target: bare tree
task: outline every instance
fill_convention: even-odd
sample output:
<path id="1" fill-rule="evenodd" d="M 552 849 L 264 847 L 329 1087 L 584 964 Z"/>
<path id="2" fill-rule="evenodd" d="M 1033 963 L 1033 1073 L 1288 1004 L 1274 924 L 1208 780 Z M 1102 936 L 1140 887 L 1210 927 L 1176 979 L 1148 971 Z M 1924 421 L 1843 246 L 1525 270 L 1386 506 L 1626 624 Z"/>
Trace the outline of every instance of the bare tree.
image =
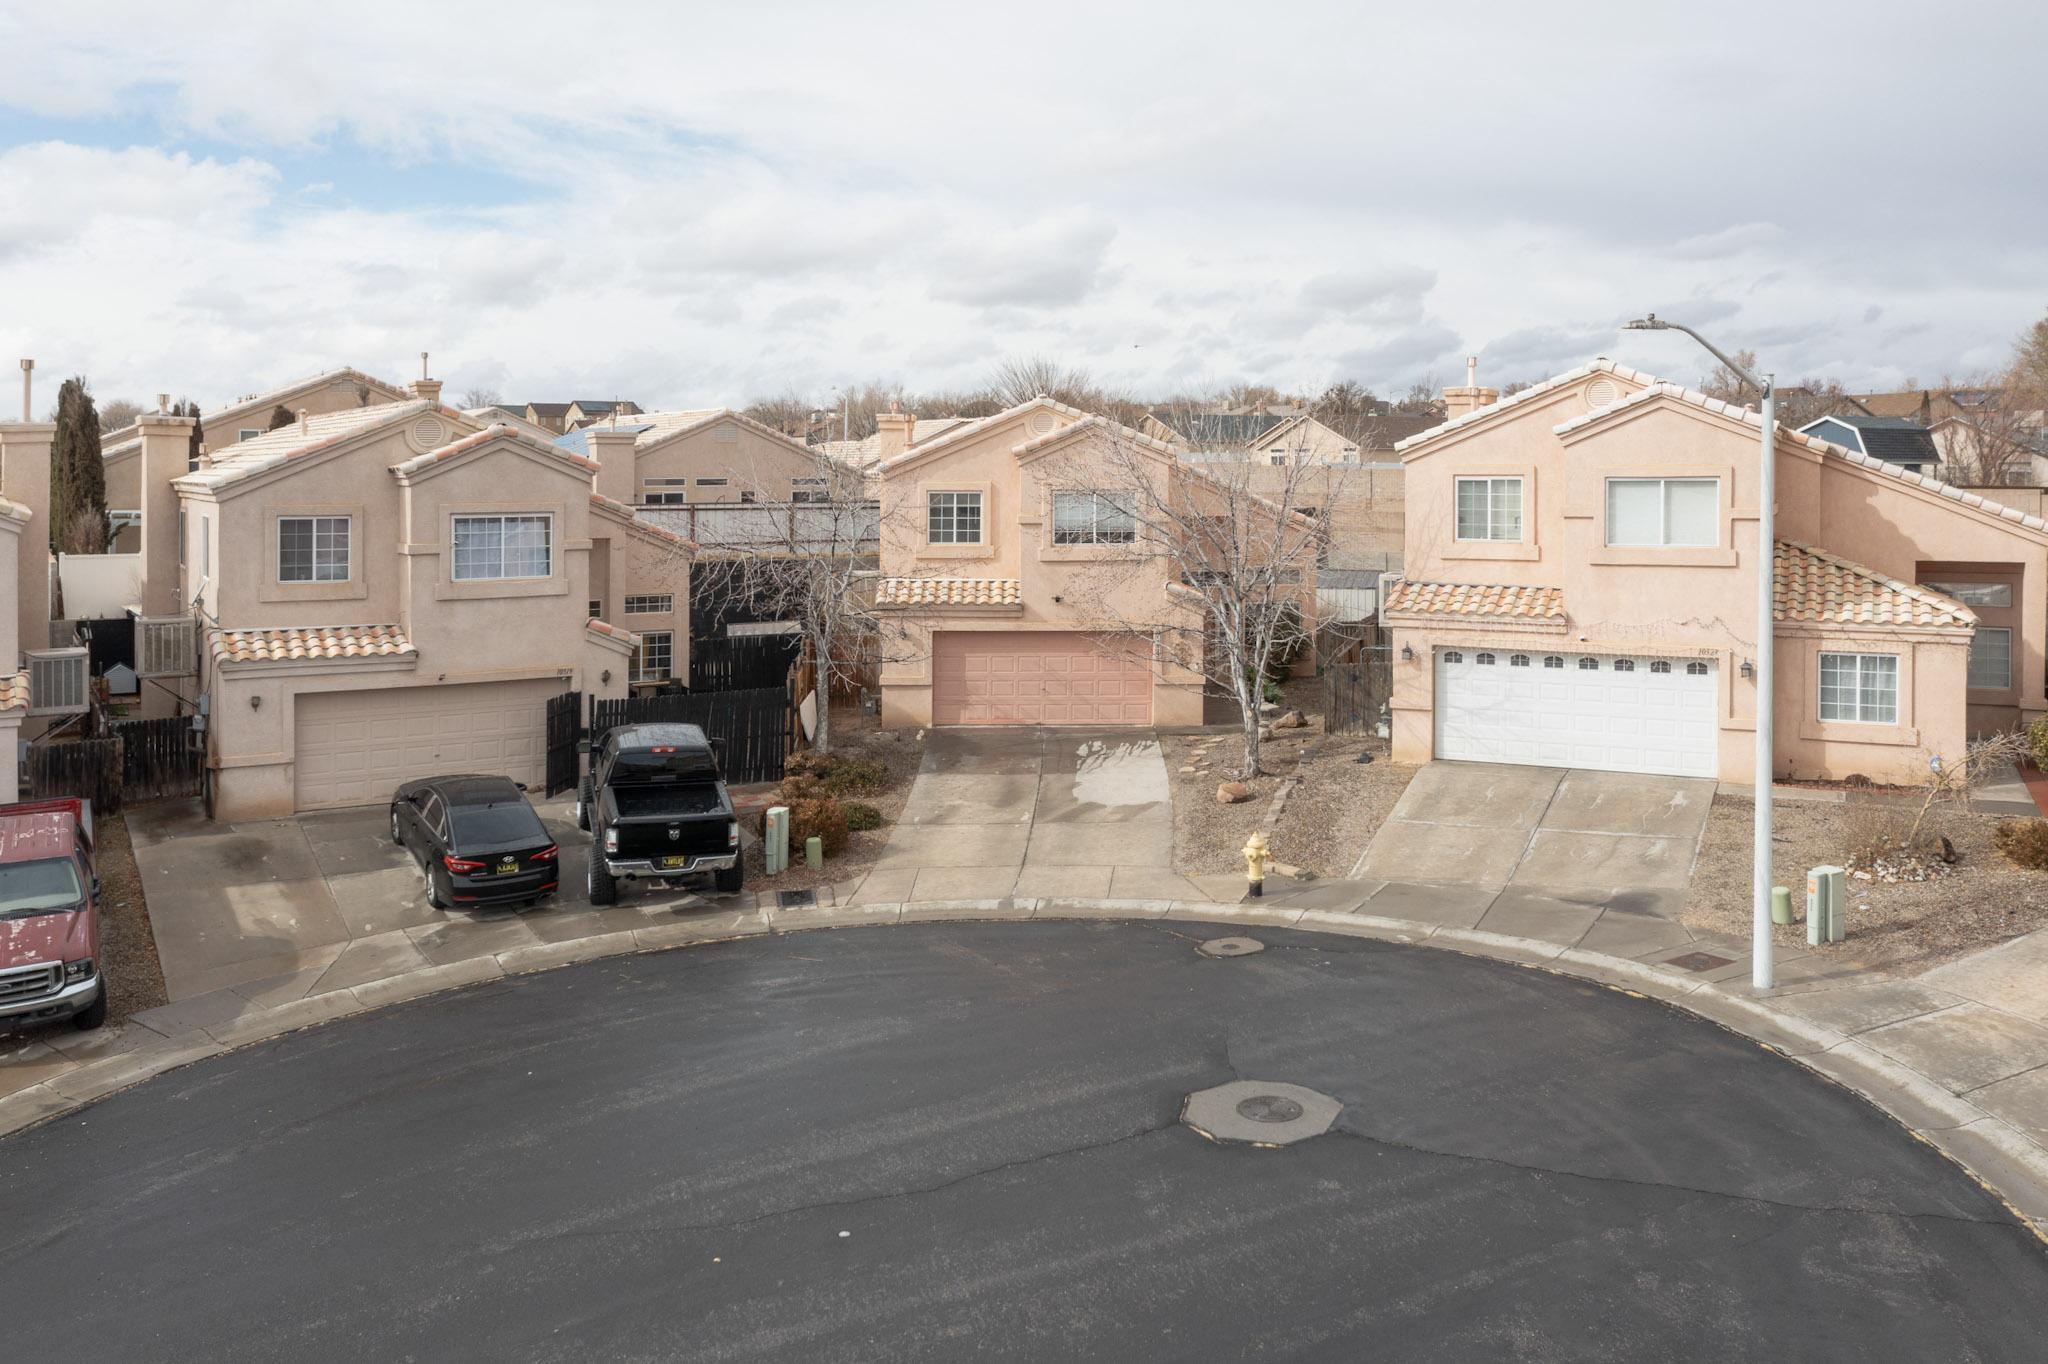
<path id="1" fill-rule="evenodd" d="M 503 403 L 502 392 L 496 388 L 485 386 L 476 386 L 465 390 L 460 399 L 460 406 L 466 410 L 498 406 Z"/>
<path id="2" fill-rule="evenodd" d="M 145 409 L 140 404 L 126 399 L 113 399 L 99 406 L 99 417 L 102 433 L 121 429 L 132 425 Z"/>
<path id="3" fill-rule="evenodd" d="M 1075 443 L 1049 459 L 1042 477 L 1051 491 L 1052 545 L 1090 555 L 1078 561 L 1088 629 L 1111 640 L 1152 642 L 1158 667 L 1230 693 L 1240 708 L 1242 740 L 1239 776 L 1261 775 L 1263 685 L 1311 643 L 1314 626 L 1314 582 L 1326 535 L 1316 518 L 1287 508 L 1339 494 L 1345 468 L 1290 460 L 1274 465 L 1252 450 L 1208 451 L 1200 462 L 1183 461 L 1171 447 L 1098 417 Z"/>
<path id="4" fill-rule="evenodd" d="M 1126 392 L 1111 390 L 1086 370 L 1068 367 L 1046 356 L 1032 356 L 1002 360 L 989 374 L 985 395 L 999 412 L 1042 396 L 1089 413 L 1099 414 L 1126 425 L 1133 425 L 1142 420 L 1146 407 Z"/>

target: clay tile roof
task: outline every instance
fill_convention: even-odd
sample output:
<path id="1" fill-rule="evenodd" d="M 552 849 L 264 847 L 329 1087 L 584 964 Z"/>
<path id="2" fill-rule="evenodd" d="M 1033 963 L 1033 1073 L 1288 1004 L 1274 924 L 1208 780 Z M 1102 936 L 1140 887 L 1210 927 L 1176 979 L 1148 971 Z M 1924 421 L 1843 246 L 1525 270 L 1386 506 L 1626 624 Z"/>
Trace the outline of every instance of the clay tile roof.
<path id="1" fill-rule="evenodd" d="M 1021 606 L 1020 579 L 929 578 L 885 577 L 879 580 L 876 601 L 877 606 Z"/>
<path id="2" fill-rule="evenodd" d="M 640 643 L 640 636 L 634 632 L 623 629 L 596 618 L 591 618 L 586 621 L 586 629 L 592 632 L 625 642 L 637 648 Z"/>
<path id="3" fill-rule="evenodd" d="M 24 671 L 12 675 L 0 676 L 0 712 L 25 710 L 30 703 L 29 674 Z"/>
<path id="4" fill-rule="evenodd" d="M 1566 617 L 1562 588 L 1543 586 L 1489 585 L 1400 580 L 1390 583 L 1384 609 L 1389 612 L 1403 612 L 1452 617 L 1561 621 Z"/>
<path id="5" fill-rule="evenodd" d="M 1888 577 L 1829 553 L 1796 542 L 1777 541 L 1774 556 L 1774 619 L 1778 621 L 1877 626 L 1972 629 L 1978 619 L 1969 609 L 1953 599 Z"/>
<path id="6" fill-rule="evenodd" d="M 259 628 L 211 631 L 208 639 L 213 657 L 220 663 L 310 662 L 389 656 L 416 656 L 416 651 L 397 624 Z"/>
<path id="7" fill-rule="evenodd" d="M 587 457 L 559 448 L 551 441 L 540 440 L 506 423 L 497 423 L 477 432 L 392 466 L 394 472 L 409 475 L 430 468 L 443 461 L 454 458 L 499 439 L 511 439 L 537 452 L 544 452 L 551 457 L 561 459 L 593 473 L 597 471 L 598 465 Z"/>
<path id="8" fill-rule="evenodd" d="M 1655 383 L 1654 376 L 1618 364 L 1604 357 L 1598 358 L 1490 404 L 1469 411 L 1397 441 L 1394 447 L 1397 451 L 1405 451 L 1453 430 L 1484 420 L 1597 373 L 1609 374 L 1640 383 Z"/>

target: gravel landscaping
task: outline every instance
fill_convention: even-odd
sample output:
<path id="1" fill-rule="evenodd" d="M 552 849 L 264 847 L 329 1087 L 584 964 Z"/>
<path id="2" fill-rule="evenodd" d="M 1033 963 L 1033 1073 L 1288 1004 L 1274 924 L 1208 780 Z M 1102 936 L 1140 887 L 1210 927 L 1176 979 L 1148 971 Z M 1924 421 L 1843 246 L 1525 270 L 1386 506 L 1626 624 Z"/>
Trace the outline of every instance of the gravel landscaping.
<path id="1" fill-rule="evenodd" d="M 1254 798 L 1232 806 L 1216 802 L 1217 784 L 1230 778 L 1241 752 L 1241 737 L 1235 728 L 1194 735 L 1163 736 L 1161 742 L 1174 794 L 1174 868 L 1186 876 L 1243 871 L 1241 850 L 1249 834 L 1263 827 L 1276 792 L 1290 779 L 1298 779 L 1267 842 L 1276 860 L 1327 878 L 1345 877 L 1417 769 L 1388 762 L 1388 742 L 1370 735 L 1325 735 L 1321 714 L 1322 682 L 1305 678 L 1287 684 L 1284 705 L 1304 711 L 1307 728 L 1277 731 L 1262 747 L 1262 763 L 1270 773 L 1248 782 Z M 1357 761 L 1363 753 L 1372 755 L 1369 765 Z"/>
<path id="2" fill-rule="evenodd" d="M 879 761 L 889 769 L 885 789 L 842 798 L 874 806 L 884 819 L 879 829 L 851 832 L 847 848 L 836 856 L 828 856 L 820 869 L 813 870 L 804 863 L 802 846 L 793 847 L 791 868 L 776 877 L 766 876 L 759 816 L 749 817 L 744 824 L 750 838 L 745 851 L 746 881 L 748 889 L 770 891 L 805 889 L 846 881 L 868 870 L 876 860 L 906 802 L 925 751 L 916 730 L 882 730 L 874 717 L 861 714 L 857 707 L 835 707 L 831 717 L 834 755 Z"/>
<path id="3" fill-rule="evenodd" d="M 120 1019 L 167 1002 L 164 982 L 148 911 L 125 820 L 118 816 L 100 821 L 94 863 L 102 886 L 99 900 L 102 967 L 109 985 L 109 1019 Z"/>
<path id="4" fill-rule="evenodd" d="M 1867 966 L 1909 975 L 2048 925 L 2048 873 L 2024 870 L 2009 863 L 1992 844 L 1992 831 L 2002 818 L 1943 809 L 1930 816 L 1930 826 L 1949 837 L 1960 857 L 1951 874 L 1922 882 L 1886 883 L 1850 878 L 1847 939 L 1817 950 Z M 1695 932 L 1747 937 L 1751 927 L 1751 864 L 1753 804 L 1748 798 L 1723 794 L 1714 799 L 1682 921 Z M 1806 872 L 1814 865 L 1841 865 L 1869 814 L 1857 803 L 1814 802 L 1779 799 L 1774 806 L 1773 883 L 1792 888 L 1796 915 L 1803 915 Z M 1806 947 L 1804 922 L 1775 928 L 1773 941 L 1788 946 Z"/>

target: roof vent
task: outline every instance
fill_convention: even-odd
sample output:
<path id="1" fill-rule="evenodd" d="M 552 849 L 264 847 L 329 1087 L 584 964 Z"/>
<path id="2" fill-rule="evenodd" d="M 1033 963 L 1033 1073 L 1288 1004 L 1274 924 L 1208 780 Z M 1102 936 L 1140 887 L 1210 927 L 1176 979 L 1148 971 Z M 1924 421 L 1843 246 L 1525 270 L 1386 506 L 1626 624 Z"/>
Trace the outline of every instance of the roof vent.
<path id="1" fill-rule="evenodd" d="M 1585 398 L 1590 408 L 1597 409 L 1606 407 L 1618 400 L 1621 395 L 1619 386 L 1607 378 L 1598 378 L 1588 385 L 1585 391 Z"/>
<path id="2" fill-rule="evenodd" d="M 413 426 L 411 430 L 412 440 L 422 453 L 437 448 L 444 442 L 446 430 L 440 419 L 432 417 L 422 417 Z"/>
<path id="3" fill-rule="evenodd" d="M 1037 435 L 1043 435 L 1051 433 L 1055 427 L 1055 419 L 1052 413 L 1046 412 L 1040 412 L 1032 415 L 1028 422 L 1029 429 Z"/>

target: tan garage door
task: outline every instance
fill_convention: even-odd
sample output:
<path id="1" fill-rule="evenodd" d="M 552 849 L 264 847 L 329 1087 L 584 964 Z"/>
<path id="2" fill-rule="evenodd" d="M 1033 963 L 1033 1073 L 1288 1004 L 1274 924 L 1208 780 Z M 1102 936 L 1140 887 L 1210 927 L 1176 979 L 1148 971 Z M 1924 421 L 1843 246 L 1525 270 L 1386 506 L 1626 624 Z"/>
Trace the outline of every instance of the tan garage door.
<path id="1" fill-rule="evenodd" d="M 1151 723 L 1152 672 L 1149 646 L 1142 642 L 1109 640 L 1098 636 L 1064 632 L 941 632 L 934 637 L 934 722 L 940 725 L 1143 725 Z"/>
<path id="2" fill-rule="evenodd" d="M 308 810 L 383 803 L 399 783 L 412 778 L 451 773 L 503 774 L 538 789 L 544 779 L 545 701 L 565 689 L 559 681 L 472 684 L 307 694 L 296 697 L 295 753 L 297 809 Z"/>

